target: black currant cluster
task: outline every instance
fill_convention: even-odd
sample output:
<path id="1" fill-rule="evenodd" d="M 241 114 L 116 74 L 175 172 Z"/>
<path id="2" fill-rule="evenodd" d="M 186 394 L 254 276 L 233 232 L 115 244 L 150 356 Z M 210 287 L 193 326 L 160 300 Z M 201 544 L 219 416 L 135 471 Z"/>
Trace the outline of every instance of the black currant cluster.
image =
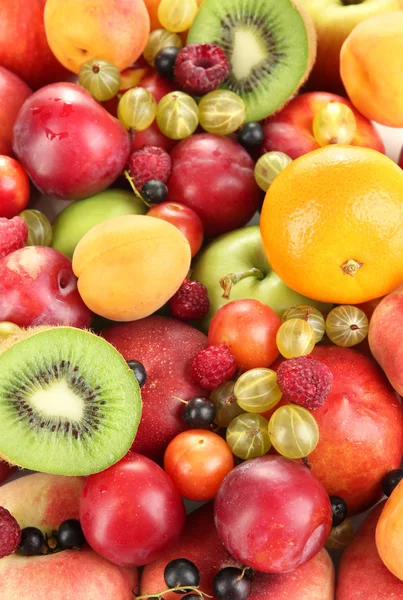
<path id="1" fill-rule="evenodd" d="M 34 527 L 27 527 L 22 530 L 20 543 L 18 547 L 18 552 L 25 556 L 31 556 L 47 554 L 61 550 L 74 549 L 80 549 L 86 541 L 79 521 L 75 519 L 69 519 L 62 523 L 52 538 L 47 537 L 38 529 Z"/>
<path id="2" fill-rule="evenodd" d="M 199 589 L 200 575 L 198 568 L 193 562 L 183 558 L 179 558 L 171 561 L 166 566 L 164 572 L 164 579 L 168 589 L 160 593 L 143 596 L 137 596 L 137 600 L 163 600 L 163 593 L 174 592 L 180 594 L 185 594 L 182 599 L 191 600 L 203 600 L 211 597 Z M 213 590 L 215 597 L 219 600 L 246 600 L 250 594 L 252 581 L 252 571 L 249 569 L 242 569 L 234 567 L 226 567 L 217 572 L 213 581 Z"/>

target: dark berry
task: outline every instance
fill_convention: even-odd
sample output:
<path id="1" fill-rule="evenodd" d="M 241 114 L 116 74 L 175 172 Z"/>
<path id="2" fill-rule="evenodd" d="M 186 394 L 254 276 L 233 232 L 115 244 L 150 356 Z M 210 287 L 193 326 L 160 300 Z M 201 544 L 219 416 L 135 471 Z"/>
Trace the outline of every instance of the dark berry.
<path id="1" fill-rule="evenodd" d="M 258 146 L 262 143 L 264 138 L 264 134 L 261 125 L 257 122 L 249 122 L 244 125 L 239 132 L 238 137 L 238 142 L 246 148 L 250 148 Z"/>
<path id="2" fill-rule="evenodd" d="M 145 201 L 151 204 L 157 204 L 161 203 L 165 201 L 168 193 L 168 189 L 166 185 L 162 182 L 158 180 L 151 180 L 143 185 L 142 190 L 142 195 Z"/>
<path id="3" fill-rule="evenodd" d="M 392 493 L 397 486 L 403 478 L 403 470 L 399 469 L 396 469 L 391 471 L 384 476 L 382 480 L 382 488 L 384 493 L 388 498 Z"/>
<path id="4" fill-rule="evenodd" d="M 133 361 L 127 361 L 127 363 L 130 368 L 133 372 L 139 384 L 140 388 L 142 388 L 146 382 L 147 376 L 147 374 L 144 365 L 140 362 L 136 360 L 131 360 Z"/>
<path id="5" fill-rule="evenodd" d="M 29 527 L 22 529 L 20 543 L 18 547 L 18 551 L 22 554 L 26 556 L 32 556 L 41 554 L 45 543 L 45 539 L 43 533 L 38 529 L 34 527 Z"/>
<path id="6" fill-rule="evenodd" d="M 170 561 L 165 568 L 164 573 L 164 578 L 166 585 L 170 588 L 174 588 L 179 587 L 183 590 L 192 587 L 198 586 L 200 581 L 200 574 L 195 564 L 187 559 L 181 558 Z M 175 593 L 182 593 L 184 592 L 179 590 Z"/>
<path id="7" fill-rule="evenodd" d="M 332 508 L 332 526 L 335 527 L 339 526 L 347 517 L 348 512 L 348 508 L 344 500 L 337 496 L 330 496 L 330 500 Z"/>
<path id="8" fill-rule="evenodd" d="M 174 73 L 176 80 L 184 91 L 194 95 L 203 95 L 218 88 L 230 73 L 230 66 L 225 53 L 218 45 L 205 43 L 203 44 L 191 44 L 182 49 L 179 53 L 176 59 Z"/>
<path id="9" fill-rule="evenodd" d="M 205 428 L 210 426 L 214 421 L 216 414 L 216 408 L 212 402 L 207 398 L 201 396 L 197 396 L 188 401 L 183 410 L 182 415 L 187 426 L 194 428 Z"/>
<path id="10" fill-rule="evenodd" d="M 201 600 L 201 596 L 200 595 L 191 593 L 192 594 L 189 594 L 182 596 L 182 600 Z"/>
<path id="11" fill-rule="evenodd" d="M 251 579 L 247 570 L 245 573 L 241 569 L 233 567 L 226 567 L 219 571 L 216 575 L 213 581 L 213 592 L 218 600 L 246 600 L 250 594 L 251 586 Z"/>
<path id="12" fill-rule="evenodd" d="M 59 527 L 57 534 L 57 539 L 59 546 L 63 549 L 76 549 L 81 548 L 84 544 L 86 540 L 81 527 L 80 521 L 74 519 L 70 519 L 63 522 Z"/>
<path id="13" fill-rule="evenodd" d="M 176 47 L 169 47 L 160 51 L 155 58 L 155 67 L 158 73 L 163 76 L 169 78 L 174 78 L 174 70 L 176 59 L 180 51 L 180 49 Z"/>

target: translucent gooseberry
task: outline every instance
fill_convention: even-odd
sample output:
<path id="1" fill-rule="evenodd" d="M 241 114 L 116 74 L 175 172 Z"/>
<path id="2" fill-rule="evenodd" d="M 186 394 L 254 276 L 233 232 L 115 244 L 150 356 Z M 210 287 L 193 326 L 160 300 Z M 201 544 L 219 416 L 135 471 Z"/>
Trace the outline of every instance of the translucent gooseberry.
<path id="1" fill-rule="evenodd" d="M 168 31 L 165 29 L 156 29 L 150 33 L 146 46 L 143 53 L 144 57 L 149 64 L 153 67 L 155 66 L 155 58 L 161 50 L 170 47 L 175 47 L 181 49 L 183 45 L 180 37 L 176 33 Z"/>
<path id="2" fill-rule="evenodd" d="M 15 324 L 11 322 L 5 321 L 1 322 L 0 323 L 0 343 L 9 337 L 16 335 L 20 331 L 20 327 Z"/>
<path id="3" fill-rule="evenodd" d="M 342 347 L 350 347 L 360 343 L 364 340 L 368 333 L 369 323 L 367 316 L 362 310 L 355 306 L 343 305 L 335 308 L 330 311 L 326 320 L 326 333 L 330 340 L 335 344 Z"/>
<path id="4" fill-rule="evenodd" d="M 106 60 L 94 59 L 83 64 L 80 69 L 78 78 L 79 84 L 83 87 L 97 100 L 103 102 L 111 99 L 116 96 L 120 88 L 121 77 L 119 69 L 114 65 Z"/>
<path id="5" fill-rule="evenodd" d="M 293 161 L 286 153 L 278 151 L 272 151 L 264 154 L 257 161 L 254 172 L 257 185 L 264 191 L 266 192 L 278 174 Z"/>
<path id="6" fill-rule="evenodd" d="M 247 412 L 256 413 L 262 413 L 267 411 L 274 407 L 282 399 L 282 393 L 277 383 L 277 373 L 271 369 L 265 368 L 256 368 L 243 373 L 236 382 L 234 392 L 238 405 Z"/>
<path id="7" fill-rule="evenodd" d="M 237 457 L 245 460 L 262 456 L 268 452 L 271 446 L 268 430 L 268 421 L 262 415 L 245 413 L 235 418 L 228 427 L 226 434 L 226 441 L 232 452 Z"/>
<path id="8" fill-rule="evenodd" d="M 26 246 L 50 246 L 52 239 L 52 225 L 46 215 L 39 211 L 34 209 L 26 209 L 18 215 L 27 223 L 28 229 L 28 236 Z"/>
<path id="9" fill-rule="evenodd" d="M 245 412 L 243 410 L 238 404 L 234 393 L 235 381 L 227 381 L 214 390 L 210 395 L 210 399 L 216 407 L 216 416 L 214 422 L 221 427 L 227 428 L 234 418 Z"/>
<path id="10" fill-rule="evenodd" d="M 158 19 L 163 27 L 169 31 L 178 33 L 185 31 L 190 28 L 195 18 L 198 11 L 198 4 L 196 0 L 161 0 L 161 1 L 158 7 Z"/>
<path id="11" fill-rule="evenodd" d="M 156 116 L 158 126 L 161 132 L 169 138 L 176 140 L 183 139 L 192 135 L 197 128 L 199 123 L 199 111 L 196 101 L 190 96 L 182 92 L 176 91 L 168 94 L 163 97 L 158 104 Z"/>
<path id="12" fill-rule="evenodd" d="M 339 102 L 329 102 L 316 113 L 313 122 L 313 133 L 316 140 L 322 147 L 331 144 L 350 144 L 354 137 L 356 130 L 356 120 L 353 112 L 350 107 L 343 103 Z"/>
<path id="13" fill-rule="evenodd" d="M 316 340 L 316 335 L 314 329 L 308 322 L 303 319 L 297 318 L 292 318 L 285 321 L 280 327 L 277 332 L 276 339 L 277 346 L 279 351 L 284 357 L 288 359 L 305 355 L 310 354 L 315 346 Z"/>
<path id="14" fill-rule="evenodd" d="M 282 321 L 284 322 L 293 318 L 302 319 L 308 322 L 313 328 L 315 332 L 316 343 L 322 339 L 325 332 L 325 319 L 322 313 L 317 309 L 308 305 L 297 305 L 286 310 L 282 317 Z"/>
<path id="15" fill-rule="evenodd" d="M 205 95 L 200 101 L 199 106 L 199 117 L 201 127 L 210 133 L 221 135 L 228 135 L 234 132 L 242 126 L 245 120 L 246 114 L 246 107 L 244 102 L 240 96 L 228 90 L 215 90 Z"/>
<path id="16" fill-rule="evenodd" d="M 157 104 L 153 95 L 147 89 L 140 87 L 134 87 L 125 92 L 119 101 L 117 112 L 119 120 L 128 129 L 134 129 L 138 132 L 148 128 L 153 122 L 155 118 L 157 110 Z"/>
<path id="17" fill-rule="evenodd" d="M 288 405 L 278 408 L 272 415 L 269 422 L 269 434 L 272 446 L 284 457 L 295 459 L 306 457 L 316 448 L 319 440 L 319 429 L 316 421 L 311 412 L 304 408 L 296 405 Z"/>

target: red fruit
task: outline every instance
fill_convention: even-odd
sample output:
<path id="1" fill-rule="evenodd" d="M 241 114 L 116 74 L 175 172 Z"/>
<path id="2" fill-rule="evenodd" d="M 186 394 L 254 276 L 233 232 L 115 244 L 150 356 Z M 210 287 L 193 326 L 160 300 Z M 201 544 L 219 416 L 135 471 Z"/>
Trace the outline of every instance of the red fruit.
<path id="1" fill-rule="evenodd" d="M 403 169 L 403 145 L 402 147 L 399 158 L 398 162 L 399 166 Z"/>
<path id="2" fill-rule="evenodd" d="M 167 94 L 171 92 L 176 91 L 176 87 L 174 83 L 155 72 L 145 76 L 138 85 L 148 90 L 154 97 L 157 103 Z"/>
<path id="3" fill-rule="evenodd" d="M 43 193 L 63 199 L 74 200 L 87 197 L 103 190 L 113 183 L 122 172 L 128 160 L 130 148 L 130 136 L 123 126 L 103 108 L 80 86 L 70 83 L 58 83 L 41 89 L 32 95 L 24 104 L 15 123 L 13 147 L 17 156 L 35 185 Z"/>
<path id="4" fill-rule="evenodd" d="M 11 474 L 14 470 L 15 469 L 11 467 L 6 463 L 0 460 L 0 483 L 4 482 Z"/>
<path id="5" fill-rule="evenodd" d="M 277 357 L 279 353 L 276 342 L 276 335 L 281 323 L 280 319 L 271 308 L 256 300 L 250 299 L 230 301 L 218 310 L 211 321 L 208 333 L 209 343 L 214 346 L 226 342 L 236 361 L 237 368 L 245 370 L 262 367 L 268 367 Z"/>
<path id="6" fill-rule="evenodd" d="M 172 171 L 168 184 L 168 201 L 189 205 L 199 216 L 203 223 L 206 236 L 212 237 L 243 226 L 253 217 L 260 203 L 261 192 L 256 183 L 254 175 L 254 162 L 246 150 L 238 143 L 224 136 L 209 134 L 196 134 L 182 141 L 171 152 Z"/>
<path id="7" fill-rule="evenodd" d="M 151 216 L 165 220 L 177 227 L 187 239 L 190 245 L 192 258 L 198 253 L 202 245 L 204 237 L 204 230 L 203 225 L 199 217 L 193 210 L 186 206 L 178 203 L 165 202 L 151 207 L 147 214 Z"/>
<path id="8" fill-rule="evenodd" d="M 0 506 L 0 559 L 12 554 L 18 547 L 21 537 L 21 530 L 15 518 L 4 508 Z"/>
<path id="9" fill-rule="evenodd" d="M 0 156 L 0 218 L 5 217 L 10 219 L 24 210 L 29 202 L 30 192 L 30 186 L 28 176 L 20 164 L 15 160 L 8 156 Z"/>
<path id="10" fill-rule="evenodd" d="M 185 280 L 177 292 L 170 300 L 169 305 L 172 316 L 184 320 L 195 320 L 203 318 L 208 312 L 210 305 L 206 287 L 198 281 L 192 281 L 186 278 Z"/>
<path id="11" fill-rule="evenodd" d="M 125 567 L 142 566 L 160 557 L 172 544 L 177 542 L 185 525 L 186 517 L 185 508 L 179 493 L 168 476 L 159 466 L 149 459 L 141 455 L 129 452 L 121 461 L 101 473 L 89 476 L 84 487 L 80 501 L 80 520 L 86 540 L 96 552 L 117 565 Z"/>
<path id="12" fill-rule="evenodd" d="M 11 219 L 0 218 L 0 259 L 14 251 L 23 247 L 27 241 L 28 233 L 28 227 L 25 221 L 19 217 L 15 217 Z"/>
<path id="13" fill-rule="evenodd" d="M 151 126 L 144 130 L 134 133 L 131 143 L 131 151 L 134 152 L 147 145 L 152 146 L 156 146 L 163 149 L 167 152 L 170 153 L 173 148 L 178 142 L 167 137 L 161 133 L 155 120 Z"/>
<path id="14" fill-rule="evenodd" d="M 231 352 L 226 344 L 221 344 L 217 346 L 210 346 L 197 354 L 192 363 L 191 368 L 193 380 L 201 385 L 204 389 L 213 390 L 233 376 L 236 370 L 236 362 Z"/>
<path id="15" fill-rule="evenodd" d="M 0 260 L 0 321 L 10 321 L 22 327 L 41 325 L 68 325 L 80 328 L 89 327 L 92 319 L 92 314 L 81 299 L 77 287 L 77 280 L 72 271 L 71 261 L 61 253 L 51 248 L 38 246 L 28 246 L 15 251 Z"/>
<path id="16" fill-rule="evenodd" d="M 176 59 L 174 72 L 175 78 L 183 90 L 192 95 L 203 95 L 218 88 L 230 73 L 230 66 L 225 53 L 218 45 L 204 43 L 206 44 L 191 44 L 182 49 L 179 53 Z"/>
<path id="17" fill-rule="evenodd" d="M 290 402 L 300 405 L 308 409 L 313 409 L 321 406 L 325 403 L 332 388 L 333 375 L 329 367 L 319 361 L 314 359 L 310 356 L 302 356 L 297 358 L 292 358 L 281 363 L 277 371 L 278 384 L 282 392 L 286 395 Z"/>
<path id="18" fill-rule="evenodd" d="M 0 155 L 6 155 L 13 156 L 12 145 L 13 126 L 20 108 L 26 99 L 31 95 L 32 91 L 21 79 L 0 65 L 0 104 L 1 108 L 0 113 Z M 2 15 L 0 26 L 4 23 L 4 16 Z"/>
<path id="19" fill-rule="evenodd" d="M 138 191 L 141 191 L 144 184 L 151 180 L 158 180 L 167 183 L 171 170 L 171 159 L 168 153 L 161 148 L 153 146 L 145 146 L 130 155 L 128 166 L 129 174 L 133 179 L 134 184 Z"/>

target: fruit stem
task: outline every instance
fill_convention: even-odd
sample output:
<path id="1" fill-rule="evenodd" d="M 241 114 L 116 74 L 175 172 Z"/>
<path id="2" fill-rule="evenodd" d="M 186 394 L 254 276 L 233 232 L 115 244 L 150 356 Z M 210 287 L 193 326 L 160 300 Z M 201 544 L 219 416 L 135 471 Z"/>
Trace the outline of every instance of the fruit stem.
<path id="1" fill-rule="evenodd" d="M 188 404 L 188 401 L 185 400 L 175 396 L 172 397 L 172 398 L 177 400 L 185 404 Z"/>
<path id="2" fill-rule="evenodd" d="M 197 586 L 190 586 L 182 587 L 178 585 L 177 587 L 167 589 L 161 592 L 138 596 L 134 596 L 136 600 L 145 600 L 151 598 L 161 598 L 164 594 L 172 592 L 182 592 L 186 594 L 189 592 L 194 592 L 198 594 L 202 598 L 214 598 L 208 595 L 200 590 Z"/>
<path id="3" fill-rule="evenodd" d="M 140 193 L 135 186 L 132 178 L 127 170 L 125 170 L 124 173 L 125 178 L 127 179 L 135 195 L 149 208 L 150 208 L 150 204 L 146 202 Z"/>
<path id="4" fill-rule="evenodd" d="M 364 0 L 341 0 L 342 4 L 346 6 L 351 5 L 357 5 L 363 3 Z"/>
<path id="5" fill-rule="evenodd" d="M 242 272 L 228 274 L 220 279 L 220 285 L 224 291 L 223 296 L 221 296 L 225 299 L 229 299 L 231 294 L 232 286 L 249 277 L 254 277 L 261 280 L 265 278 L 265 276 L 263 272 L 254 267 Z"/>
<path id="6" fill-rule="evenodd" d="M 349 259 L 343 263 L 340 267 L 345 275 L 350 275 L 348 276 L 354 277 L 359 269 L 364 265 L 360 262 L 354 259 Z"/>
<path id="7" fill-rule="evenodd" d="M 308 458 L 307 457 L 303 457 L 302 460 L 303 464 L 309 469 L 311 470 L 312 468 L 311 464 Z"/>

